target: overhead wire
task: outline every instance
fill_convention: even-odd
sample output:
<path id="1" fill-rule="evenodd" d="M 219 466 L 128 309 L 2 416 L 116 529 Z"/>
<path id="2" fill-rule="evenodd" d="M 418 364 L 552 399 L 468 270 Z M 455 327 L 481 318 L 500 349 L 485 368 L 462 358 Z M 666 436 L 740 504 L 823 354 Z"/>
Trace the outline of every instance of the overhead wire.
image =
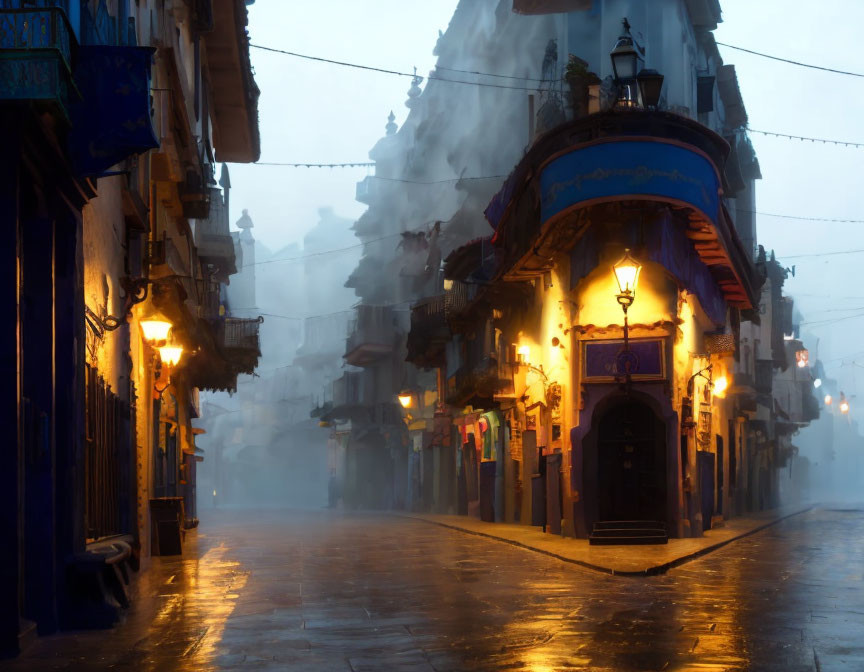
<path id="1" fill-rule="evenodd" d="M 716 44 L 735 50 L 762 57 L 768 59 L 793 65 L 800 67 L 834 73 L 849 76 L 864 78 L 864 73 L 859 73 L 806 63 L 761 52 L 717 41 Z"/>
<path id="2" fill-rule="evenodd" d="M 511 90 L 536 91 L 538 87 L 524 87 L 482 82 L 473 82 L 457 79 L 452 79 L 430 74 L 425 77 L 412 73 L 337 60 L 274 48 L 256 44 L 250 44 L 250 47 L 265 51 L 313 61 L 320 62 L 369 71 L 405 77 L 425 79 L 431 81 L 439 81 L 474 86 Z"/>

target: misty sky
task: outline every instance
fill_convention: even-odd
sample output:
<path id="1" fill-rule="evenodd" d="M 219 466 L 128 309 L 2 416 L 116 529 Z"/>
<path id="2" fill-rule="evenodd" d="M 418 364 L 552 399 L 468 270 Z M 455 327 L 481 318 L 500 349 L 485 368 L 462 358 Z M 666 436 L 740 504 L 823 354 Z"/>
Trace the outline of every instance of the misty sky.
<path id="1" fill-rule="evenodd" d="M 251 50 L 261 95 L 262 161 L 303 162 L 368 161 L 368 151 L 383 134 L 387 115 L 392 108 L 400 125 L 408 111 L 404 106 L 410 79 Z M 250 9 L 250 35 L 254 44 L 397 70 L 426 74 L 434 63 L 432 50 L 440 30 L 445 30 L 457 0 L 322 0 L 318 2 L 257 1 Z M 864 248 L 863 224 L 808 222 L 759 216 L 759 241 L 797 271 L 787 284 L 812 331 L 811 351 L 819 337 L 819 354 L 848 395 L 858 394 L 855 372 L 864 368 L 864 347 L 858 334 L 864 326 L 864 289 L 855 270 L 864 263 L 864 254 L 791 258 L 796 255 Z M 804 69 L 721 47 L 725 62 L 735 64 L 752 129 L 864 143 L 864 79 Z M 864 72 L 859 32 L 864 22 L 864 3 L 859 0 L 824 0 L 818 4 L 799 0 L 722 0 L 724 22 L 715 33 L 718 41 L 831 68 Z M 827 218 L 864 220 L 860 199 L 864 189 L 861 167 L 864 150 L 767 137 L 752 133 L 764 180 L 757 184 L 758 212 Z M 232 165 L 234 216 L 247 207 L 255 223 L 255 236 L 273 250 L 298 239 L 316 223 L 318 207 L 331 205 L 339 215 L 356 218 L 366 207 L 354 201 L 354 184 L 366 174 L 366 169 L 315 169 Z M 864 405 L 863 377 L 860 403 Z M 840 317 L 863 315 L 835 322 Z"/>

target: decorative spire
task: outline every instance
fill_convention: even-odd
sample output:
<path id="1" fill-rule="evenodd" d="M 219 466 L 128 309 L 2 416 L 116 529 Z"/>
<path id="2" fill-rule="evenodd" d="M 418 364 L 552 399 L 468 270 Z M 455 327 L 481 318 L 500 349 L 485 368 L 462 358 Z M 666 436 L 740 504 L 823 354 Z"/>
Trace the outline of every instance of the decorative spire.
<path id="1" fill-rule="evenodd" d="M 407 91 L 409 97 L 405 104 L 409 109 L 415 107 L 417 98 L 422 92 L 420 85 L 424 80 L 424 78 L 417 75 L 417 69 L 415 65 L 414 70 L 414 75 L 412 79 L 412 84 L 408 92 Z"/>
<path id="2" fill-rule="evenodd" d="M 252 220 L 248 213 L 248 209 L 243 209 L 241 218 L 237 221 L 236 226 L 241 229 L 247 230 L 254 227 Z"/>
<path id="3" fill-rule="evenodd" d="M 385 127 L 387 137 L 396 133 L 398 127 L 395 123 L 395 115 L 391 109 L 388 118 L 388 122 Z"/>

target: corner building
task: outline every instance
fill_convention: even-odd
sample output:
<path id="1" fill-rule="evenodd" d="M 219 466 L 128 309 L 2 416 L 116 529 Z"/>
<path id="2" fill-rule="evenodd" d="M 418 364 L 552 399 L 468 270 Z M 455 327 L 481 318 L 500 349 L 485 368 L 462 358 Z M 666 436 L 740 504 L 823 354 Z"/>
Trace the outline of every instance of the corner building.
<path id="1" fill-rule="evenodd" d="M 567 94 L 541 90 L 529 148 L 484 212 L 491 233 L 453 251 L 446 259 L 440 322 L 450 330 L 447 338 L 427 328 L 411 330 L 420 366 L 441 368 L 459 442 L 455 510 L 489 520 L 543 525 L 548 531 L 610 543 L 696 536 L 728 517 L 777 505 L 777 472 L 789 435 L 812 418 L 805 413 L 777 423 L 771 380 L 777 371 L 789 368 L 783 319 L 777 313 L 785 271 L 756 244 L 753 183 L 762 176 L 746 131 L 747 118 L 733 66 L 722 63 L 712 32 L 720 20 L 719 3 L 676 0 L 648 4 L 609 0 L 584 3 L 514 2 L 514 12 L 555 14 L 559 42 L 550 42 L 544 66 L 565 47 Z M 642 272 L 625 318 L 613 267 L 628 252 Z M 781 344 L 759 360 L 741 358 L 742 328 L 749 342 Z M 614 70 L 610 51 L 629 46 L 636 66 L 630 75 Z M 811 408 L 812 384 L 799 387 L 803 407 Z M 425 306 L 417 306 L 412 324 L 423 325 Z M 754 387 L 758 362 L 762 362 L 762 388 Z"/>

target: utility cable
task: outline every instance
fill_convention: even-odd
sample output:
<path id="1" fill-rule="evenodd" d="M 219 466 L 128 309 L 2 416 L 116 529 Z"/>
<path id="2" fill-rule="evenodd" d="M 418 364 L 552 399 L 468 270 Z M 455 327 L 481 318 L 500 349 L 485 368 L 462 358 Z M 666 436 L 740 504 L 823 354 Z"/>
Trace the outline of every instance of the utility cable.
<path id="1" fill-rule="evenodd" d="M 761 52 L 736 46 L 726 43 L 717 41 L 716 44 L 735 50 L 747 53 L 769 59 L 801 67 L 823 71 L 850 76 L 864 78 L 864 74 L 815 65 L 784 58 L 775 56 Z"/>
<path id="2" fill-rule="evenodd" d="M 278 49 L 250 43 L 250 47 L 265 51 L 294 57 L 309 60 L 387 74 L 399 76 L 423 79 L 415 73 L 410 73 L 331 59 Z M 523 87 L 498 84 L 475 82 L 446 78 L 430 74 L 424 78 L 430 81 L 440 81 L 475 86 L 511 90 L 536 91 L 538 87 Z"/>

